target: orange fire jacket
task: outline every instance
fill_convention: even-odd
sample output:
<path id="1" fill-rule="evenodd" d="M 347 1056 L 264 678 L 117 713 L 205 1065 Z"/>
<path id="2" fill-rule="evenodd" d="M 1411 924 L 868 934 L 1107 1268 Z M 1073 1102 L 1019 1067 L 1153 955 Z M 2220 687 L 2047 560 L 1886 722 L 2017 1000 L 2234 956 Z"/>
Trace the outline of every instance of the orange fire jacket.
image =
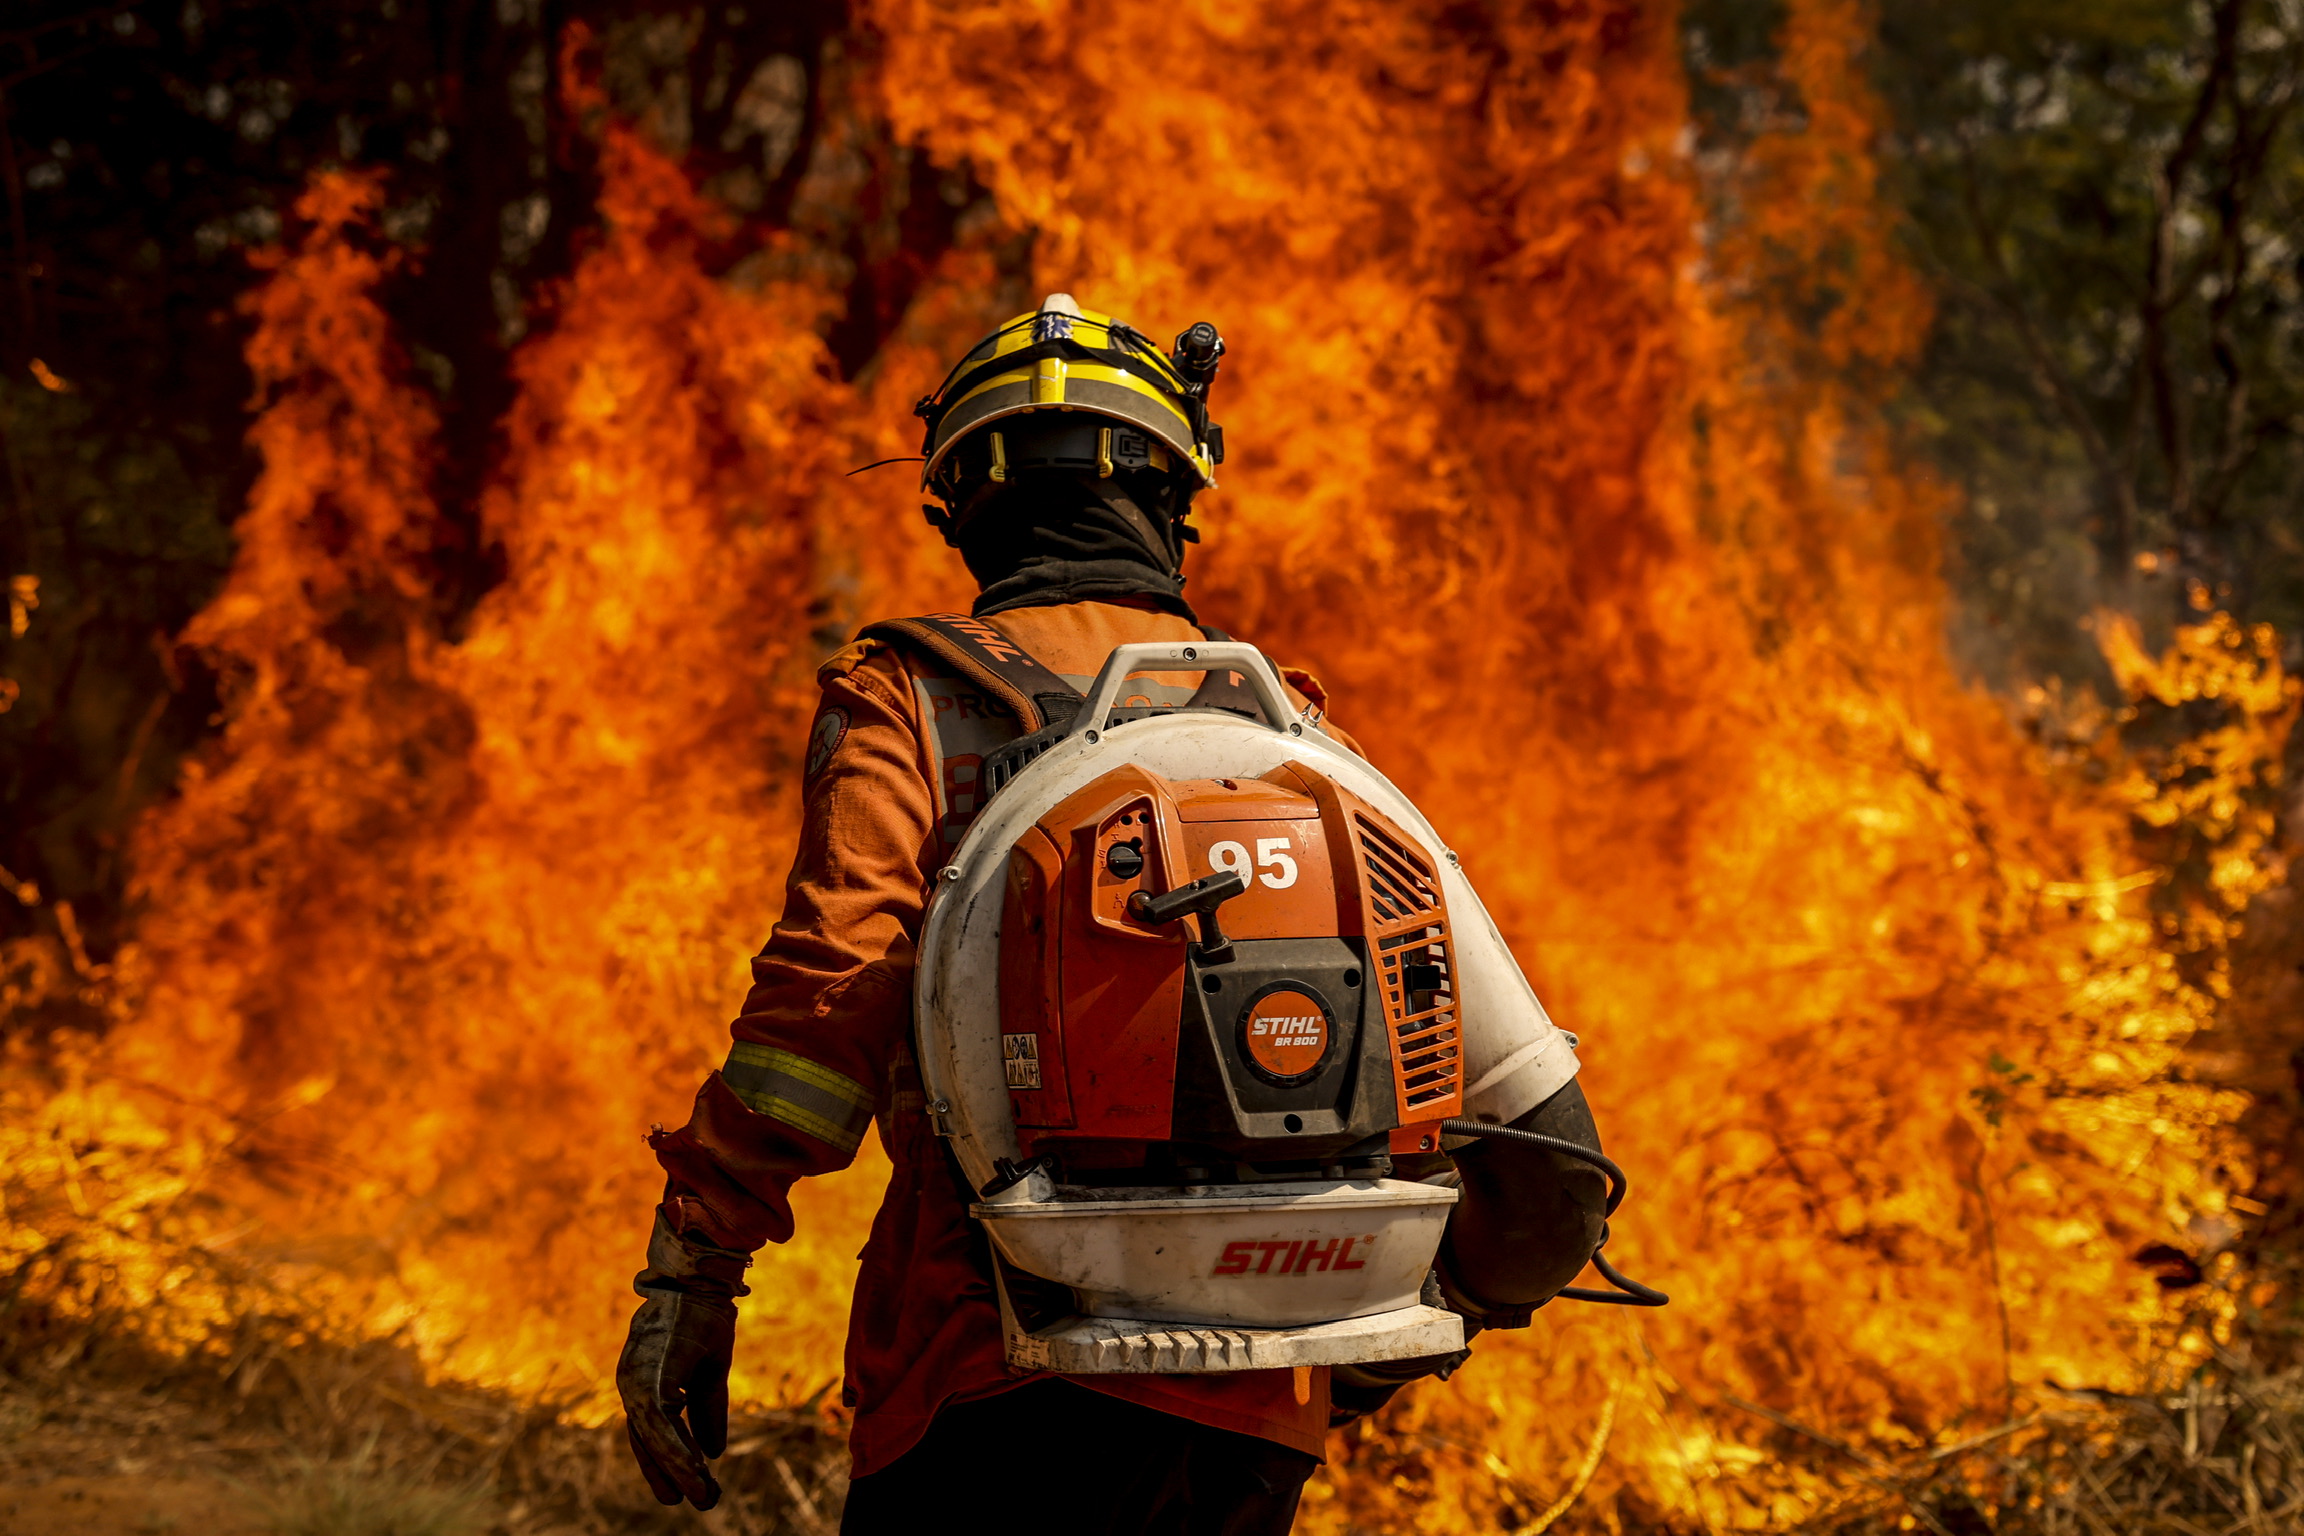
<path id="1" fill-rule="evenodd" d="M 665 1210 L 675 1228 L 745 1252 L 792 1235 L 789 1188 L 799 1178 L 847 1167 L 874 1121 L 894 1170 L 864 1253 L 846 1344 L 846 1401 L 857 1411 L 850 1445 L 855 1477 L 881 1470 L 917 1442 L 941 1406 L 994 1395 L 1035 1378 L 1005 1365 L 985 1239 L 966 1214 L 972 1195 L 930 1127 L 911 1047 L 911 981 L 927 892 L 974 814 L 973 754 L 1014 736 L 1015 725 L 935 658 L 868 638 L 842 650 L 818 672 L 822 695 L 804 766 L 804 819 L 783 915 L 758 958 L 726 1066 L 705 1080 L 688 1126 L 651 1139 L 669 1179 Z M 1085 1387 L 1219 1428 L 1256 1435 L 1320 1456 L 1329 1413 L 1327 1370 L 1072 1378 Z M 1082 690 L 1117 644 L 1198 640 L 1200 632 L 1181 617 L 1119 602 L 1014 609 L 988 622 Z M 1180 702 L 1201 679 L 1183 675 L 1142 679 L 1143 702 Z M 1287 671 L 1295 702 L 1319 719 L 1325 696 L 1311 677 Z"/>

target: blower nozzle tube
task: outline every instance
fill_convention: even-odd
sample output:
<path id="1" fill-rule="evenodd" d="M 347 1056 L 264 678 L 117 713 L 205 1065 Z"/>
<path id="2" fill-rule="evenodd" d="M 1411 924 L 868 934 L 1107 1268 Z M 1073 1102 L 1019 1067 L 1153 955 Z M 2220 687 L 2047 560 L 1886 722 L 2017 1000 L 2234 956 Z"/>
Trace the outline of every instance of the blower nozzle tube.
<path id="1" fill-rule="evenodd" d="M 1604 1214 L 1614 1214 L 1628 1190 L 1628 1180 L 1618 1165 L 1601 1152 L 1568 1140 L 1511 1127 L 1453 1118 L 1441 1122 L 1443 1134 L 1477 1137 L 1491 1137 L 1529 1143 L 1584 1162 L 1598 1169 L 1610 1183 Z M 1669 1296 L 1620 1274 L 1605 1258 L 1602 1251 L 1610 1233 L 1604 1221 L 1600 1249 L 1595 1249 L 1590 1262 L 1616 1290 L 1611 1292 L 1568 1286 L 1555 1295 L 1593 1303 L 1657 1308 L 1668 1304 Z"/>

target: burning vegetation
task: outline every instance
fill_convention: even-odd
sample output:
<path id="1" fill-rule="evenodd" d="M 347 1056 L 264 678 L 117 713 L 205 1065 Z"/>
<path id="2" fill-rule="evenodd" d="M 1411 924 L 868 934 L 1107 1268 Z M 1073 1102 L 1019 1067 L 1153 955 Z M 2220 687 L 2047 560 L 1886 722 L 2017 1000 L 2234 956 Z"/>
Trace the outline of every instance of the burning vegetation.
<path id="1" fill-rule="evenodd" d="M 14 1401 L 79 1372 L 169 1382 L 190 1411 L 258 1440 L 324 1424 L 324 1453 L 356 1458 L 366 1424 L 413 1464 L 495 1490 L 460 1517 L 517 1530 L 614 1527 L 643 1508 L 610 1434 L 608 1379 L 658 1173 L 639 1133 L 682 1112 L 779 906 L 816 662 L 864 619 L 964 602 L 964 574 L 921 526 L 906 470 L 842 472 L 913 448 L 910 408 L 959 348 L 1043 288 L 1169 323 L 1221 319 L 1231 448 L 1190 589 L 1203 614 L 1324 678 L 1337 716 L 1454 840 L 1552 1013 L 1581 1035 L 1590 1093 L 1637 1190 L 1611 1251 L 1676 1299 L 1660 1314 L 1555 1307 L 1337 1440 L 1300 1525 L 1308 1532 L 2271 1529 L 2304 1505 L 2296 1384 L 2250 1357 L 2250 1319 L 2280 1292 L 2240 1234 L 2265 1209 L 2244 1073 L 2202 1067 L 2204 1044 L 2241 1057 L 2267 948 L 2250 905 L 2281 882 L 2279 764 L 2299 696 L 2272 634 L 2199 599 L 2166 646 L 2107 610 L 2093 630 L 2120 694 L 2103 708 L 2040 693 L 2017 710 L 1964 686 L 1948 658 L 1940 528 L 1956 494 L 1903 453 L 1886 407 L 1929 332 L 1931 298 L 1893 249 L 1854 0 L 1797 0 L 1784 11 L 1780 66 L 1806 106 L 1724 169 L 1693 160 L 1673 18 L 1633 3 L 1517 8 L 1082 5 L 1047 13 L 874 1 L 810 65 L 808 133 L 738 182 L 616 95 L 614 40 L 574 24 L 557 37 L 558 116 L 590 146 L 597 213 L 517 340 L 484 474 L 464 504 L 441 469 L 473 426 L 445 416 L 389 300 L 417 256 L 391 238 L 392 178 L 371 168 L 316 171 L 244 300 L 259 456 L 228 577 L 181 637 L 218 678 L 220 724 L 135 828 L 127 941 L 92 960 L 69 924 L 10 942 L 2 1001 L 20 1018 L 0 1099 L 0 1246 Z M 737 1489 L 758 1519 L 823 1530 L 837 1501 L 840 1343 L 853 1264 L 886 1168 L 870 1148 L 855 1170 L 798 1190 L 799 1236 L 760 1258 L 738 1348 Z M 905 185 L 916 203 L 863 234 L 836 247 L 837 212 Z M 74 1386 L 70 1411 L 101 1427 L 121 1400 Z M 483 596 L 461 603 L 471 547 L 495 552 Z"/>

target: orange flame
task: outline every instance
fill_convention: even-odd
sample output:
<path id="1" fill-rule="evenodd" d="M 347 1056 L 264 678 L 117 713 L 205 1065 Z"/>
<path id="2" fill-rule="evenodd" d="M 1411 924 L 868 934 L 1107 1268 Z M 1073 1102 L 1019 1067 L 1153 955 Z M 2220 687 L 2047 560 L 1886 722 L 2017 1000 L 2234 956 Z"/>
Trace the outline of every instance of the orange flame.
<path id="1" fill-rule="evenodd" d="M 1504 11 L 1089 1 L 1033 6 L 866 5 L 881 50 L 857 97 L 943 163 L 973 165 L 1012 224 L 1038 230 L 1034 280 L 1152 325 L 1214 316 L 1232 341 L 1223 412 L 1234 448 L 1192 589 L 1207 616 L 1323 673 L 1344 721 L 1450 834 L 1557 1017 L 1583 1035 L 1590 1093 L 1636 1188 L 1613 1251 L 1678 1300 L 1641 1318 L 1558 1306 L 1352 1438 L 1309 1500 L 1305 1528 L 1449 1531 L 1688 1517 L 1737 1526 L 1796 1519 L 1823 1491 L 1770 1459 L 1731 1395 L 1889 1444 L 1988 1427 L 2025 1383 L 2120 1379 L 2176 1318 L 2124 1254 L 2225 1198 L 2205 1168 L 2234 1106 L 2166 1071 L 2213 1004 L 2156 928 L 2132 823 L 2192 827 L 2221 862 L 2181 941 L 2206 950 L 2273 869 L 2247 799 L 2296 706 L 2267 642 L 2206 624 L 2165 662 L 2115 638 L 2115 665 L 2138 696 L 2214 685 L 2237 711 L 2195 773 L 2065 774 L 1948 669 L 1934 532 L 1944 493 L 1899 465 L 1863 385 L 1913 354 L 1928 309 L 1883 242 L 1855 0 L 1795 0 L 1782 42 L 1806 125 L 1758 143 L 1736 226 L 1703 245 L 1670 17 L 1626 2 Z M 639 137 L 604 128 L 602 232 L 527 350 L 486 519 L 509 573 L 454 640 L 425 606 L 434 413 L 402 374 L 361 235 L 375 183 L 322 177 L 300 207 L 309 231 L 252 299 L 263 462 L 230 583 L 191 631 L 232 680 L 225 732 L 138 842 L 142 922 L 110 1068 L 171 1097 L 94 1088 L 4 1121 L 19 1150 L 78 1134 L 217 1192 L 214 1229 L 345 1317 L 410 1329 L 448 1370 L 522 1387 L 605 1380 L 657 1177 L 637 1132 L 680 1115 L 776 911 L 814 662 L 856 619 L 965 599 L 902 485 L 836 471 L 908 447 L 906 405 L 987 322 L 988 246 L 953 252 L 862 383 L 835 382 L 817 328 L 833 297 L 806 274 L 744 287 L 707 277 L 698 250 L 726 218 Z M 802 1191 L 800 1237 L 757 1269 L 740 1390 L 796 1399 L 836 1374 L 848 1276 L 883 1173 L 874 1160 Z M 1786 302 L 1828 287 L 1837 301 L 1813 324 Z M 124 1275 L 142 1218 L 116 1204 Z"/>

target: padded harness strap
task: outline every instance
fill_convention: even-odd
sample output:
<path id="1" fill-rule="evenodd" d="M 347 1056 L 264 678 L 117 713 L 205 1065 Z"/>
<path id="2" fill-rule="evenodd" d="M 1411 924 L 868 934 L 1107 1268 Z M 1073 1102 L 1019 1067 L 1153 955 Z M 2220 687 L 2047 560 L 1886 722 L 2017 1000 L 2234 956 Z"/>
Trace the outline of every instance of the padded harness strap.
<path id="1" fill-rule="evenodd" d="M 1073 687 L 985 621 L 961 614 L 948 613 L 875 622 L 860 631 L 858 637 L 904 641 L 953 667 L 960 676 L 982 688 L 1017 721 L 1021 733 L 1028 734 L 1048 725 L 1052 706 L 1060 713 L 1065 700 L 1075 704 L 1083 697 Z"/>
<path id="2" fill-rule="evenodd" d="M 1019 733 L 1028 735 L 1052 724 L 1066 724 L 1083 696 L 1078 690 L 985 621 L 961 614 L 947 613 L 875 622 L 861 630 L 857 637 L 904 641 L 953 667 L 959 675 L 981 687 L 1018 722 Z M 1186 707 L 1217 707 L 1252 716 L 1261 713 L 1254 694 L 1230 672 L 1211 672 Z M 1211 641 L 1230 640 L 1226 632 L 1204 624 L 1202 634 Z"/>
<path id="3" fill-rule="evenodd" d="M 947 739 L 944 725 L 932 719 L 930 749 L 937 764 L 938 828 L 947 852 L 956 848 L 981 808 L 1023 769 L 1067 733 L 1085 696 L 987 622 L 970 616 L 946 613 L 876 622 L 859 631 L 859 637 L 901 642 L 933 658 L 982 691 L 989 703 L 1014 721 L 1015 735 L 999 746 L 959 746 Z M 1183 709 L 1219 709 L 1253 717 L 1261 715 L 1260 703 L 1238 675 L 1227 670 L 1209 673 Z M 1113 720 L 1167 712 L 1164 708 L 1114 710 Z M 1223 631 L 1201 625 L 1203 634 L 1212 642 L 1230 639 Z"/>

